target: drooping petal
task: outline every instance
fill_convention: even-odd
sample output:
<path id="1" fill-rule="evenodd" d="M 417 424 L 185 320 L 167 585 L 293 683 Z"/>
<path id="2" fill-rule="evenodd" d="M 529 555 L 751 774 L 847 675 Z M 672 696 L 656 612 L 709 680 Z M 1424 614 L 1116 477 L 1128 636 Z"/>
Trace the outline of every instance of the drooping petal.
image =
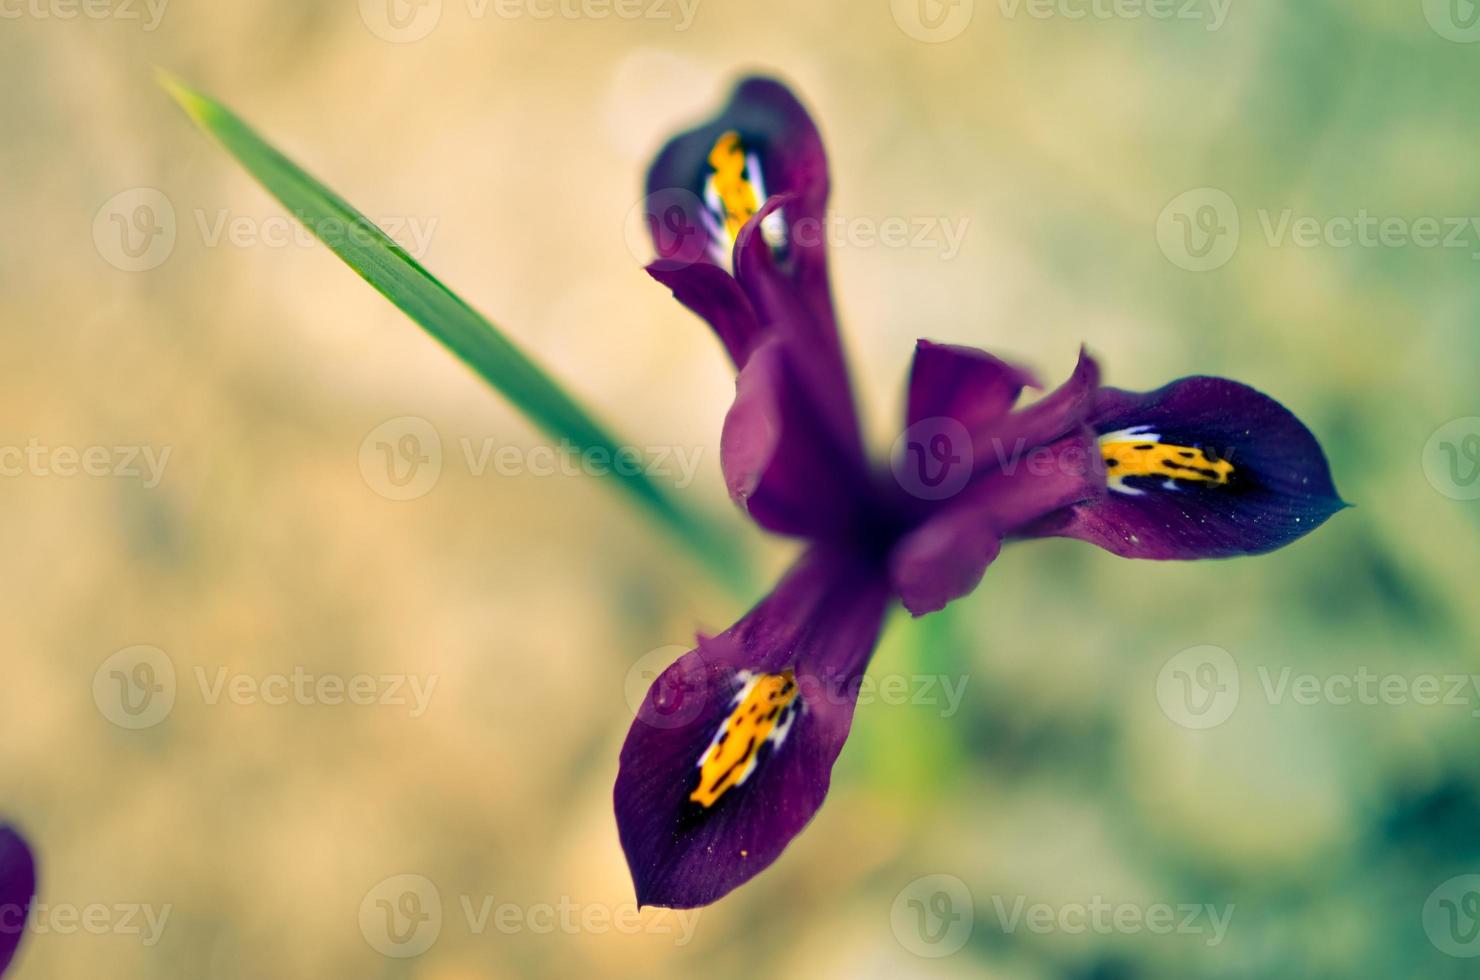
<path id="1" fill-rule="evenodd" d="M 806 554 L 770 595 L 728 631 L 685 655 L 655 680 L 624 743 L 613 797 L 619 833 L 640 904 L 689 909 L 713 902 L 768 867 L 810 820 L 827 795 L 832 767 L 849 731 L 860 679 L 877 639 L 888 600 L 888 587 L 871 567 L 843 554 L 814 549 Z"/>
<path id="2" fill-rule="evenodd" d="M 0 824 L 0 973 L 4 973 L 11 962 L 24 934 L 30 907 L 36 892 L 36 871 L 33 855 L 25 840 L 13 828 Z"/>
<path id="3" fill-rule="evenodd" d="M 999 419 L 1012 408 L 1024 387 L 1037 387 L 1038 383 L 1031 373 L 976 348 L 935 343 L 921 338 L 917 345 L 910 377 L 907 404 L 907 425 L 911 426 L 936 418 L 949 418 L 959 423 L 969 432 L 978 431 Z"/>
<path id="4" fill-rule="evenodd" d="M 970 486 L 901 539 L 890 556 L 891 581 L 907 609 L 916 617 L 935 611 L 975 589 L 1006 538 L 1023 527 L 1074 504 L 1094 499 L 1104 492 L 1104 472 L 1094 432 L 1082 426 L 1079 431 L 1047 446 L 1035 447 L 971 482 Z"/>
<path id="5" fill-rule="evenodd" d="M 851 454 L 841 450 L 819 415 L 786 345 L 773 339 L 754 351 L 737 378 L 737 396 L 726 418 L 721 438 L 721 462 L 730 496 L 762 526 L 777 533 L 815 537 L 837 537 L 857 525 L 859 489 L 866 478 Z"/>
<path id="6" fill-rule="evenodd" d="M 729 274 L 713 265 L 697 264 L 673 266 L 654 262 L 646 269 L 653 278 L 669 288 L 679 302 L 706 321 L 716 333 L 737 369 L 742 368 L 764 335 L 754 309 L 738 282 Z"/>
<path id="7" fill-rule="evenodd" d="M 1148 394 L 1101 388 L 1092 420 L 1106 467 L 1108 490 L 1102 497 L 1077 505 L 1031 530 L 1035 534 L 1053 534 L 1084 539 L 1124 557 L 1155 559 L 1219 558 L 1262 553 L 1284 546 L 1313 530 L 1343 507 L 1320 445 L 1308 429 L 1279 402 L 1241 383 L 1214 377 L 1187 377 Z"/>

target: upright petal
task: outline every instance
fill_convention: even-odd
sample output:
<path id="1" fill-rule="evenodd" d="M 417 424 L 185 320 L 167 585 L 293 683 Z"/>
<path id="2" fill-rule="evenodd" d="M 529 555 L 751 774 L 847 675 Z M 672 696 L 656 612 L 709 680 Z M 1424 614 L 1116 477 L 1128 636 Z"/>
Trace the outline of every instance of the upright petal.
<path id="1" fill-rule="evenodd" d="M 760 525 L 778 533 L 816 538 L 843 536 L 858 526 L 860 491 L 868 479 L 853 453 L 841 449 L 819 414 L 787 346 L 778 341 L 769 341 L 756 350 L 738 376 L 736 398 L 726 418 L 721 438 L 721 462 L 730 496 Z"/>
<path id="2" fill-rule="evenodd" d="M 1024 387 L 1039 386 L 1031 373 L 976 348 L 935 343 L 921 338 L 917 344 L 911 372 L 907 402 L 907 425 L 912 426 L 936 418 L 949 418 L 959 423 L 969 432 L 978 431 L 999 419 L 1014 406 Z"/>
<path id="3" fill-rule="evenodd" d="M 624 743 L 613 797 L 619 833 L 640 904 L 684 908 L 710 904 L 769 866 L 808 822 L 826 797 L 833 765 L 849 732 L 859 682 L 878 637 L 890 593 L 876 570 L 848 555 L 817 548 L 805 554 L 771 594 L 728 631 L 685 655 L 655 680 Z"/>
<path id="4" fill-rule="evenodd" d="M 937 510 L 896 544 L 890 559 L 891 582 L 907 608 L 915 617 L 939 610 L 953 600 L 969 594 L 978 586 L 989 564 L 997 557 L 1002 541 L 1023 527 L 1074 504 L 1095 498 L 1104 492 L 1104 474 L 1094 433 L 1084 428 L 1048 446 L 1036 447 L 977 478 L 962 493 Z"/>
<path id="5" fill-rule="evenodd" d="M 862 466 L 864 457 L 849 376 L 839 334 L 831 321 L 818 318 L 793 280 L 784 275 L 774 254 L 758 230 L 786 198 L 776 196 L 769 201 L 741 232 L 734 249 L 735 276 L 751 303 L 764 333 L 784 343 L 806 392 L 839 448 Z"/>
<path id="6" fill-rule="evenodd" d="M 1031 529 L 1031 533 L 1078 537 L 1125 557 L 1155 559 L 1219 558 L 1262 553 L 1284 546 L 1315 529 L 1346 504 L 1338 497 L 1322 448 L 1307 428 L 1281 404 L 1248 386 L 1222 378 L 1190 376 L 1147 394 L 1101 388 L 1092 420 L 1107 473 L 1108 492 L 1093 501 L 1079 504 Z"/>
<path id="7" fill-rule="evenodd" d="M 11 827 L 0 824 L 0 973 L 4 972 L 12 960 L 24 934 L 30 907 L 36 892 L 36 870 L 33 856 L 25 840 Z"/>
<path id="8" fill-rule="evenodd" d="M 1091 414 L 1099 388 L 1100 372 L 1095 360 L 1081 347 L 1078 360 L 1070 377 L 1061 386 L 1031 405 L 1003 415 L 972 430 L 975 465 L 978 471 L 1004 467 L 1027 452 L 1055 441 L 1076 431 Z"/>

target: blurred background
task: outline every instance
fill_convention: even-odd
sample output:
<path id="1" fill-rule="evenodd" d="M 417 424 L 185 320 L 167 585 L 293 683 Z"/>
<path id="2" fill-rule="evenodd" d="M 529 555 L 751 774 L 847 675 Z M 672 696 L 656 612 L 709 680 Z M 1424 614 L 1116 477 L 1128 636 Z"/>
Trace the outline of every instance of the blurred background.
<path id="1" fill-rule="evenodd" d="M 803 4 L 709 0 L 238 0 L 18 0 L 0 5 L 0 493 L 1 817 L 22 827 L 38 848 L 43 884 L 15 976 L 120 978 L 891 977 L 1092 978 L 1470 976 L 1480 950 L 1480 640 L 1475 553 L 1480 540 L 1479 138 L 1473 132 L 1480 12 L 1465 0 L 1307 0 L 1299 4 L 1210 0 L 876 0 Z M 896 435 L 910 347 L 917 336 L 982 346 L 1061 379 L 1085 340 L 1117 386 L 1147 389 L 1191 372 L 1229 375 L 1276 395 L 1320 436 L 1351 511 L 1274 556 L 1225 563 L 1132 564 L 1068 540 L 1009 547 L 975 595 L 932 619 L 891 619 L 825 808 L 768 873 L 701 913 L 636 912 L 609 805 L 618 750 L 646 682 L 702 629 L 725 628 L 765 589 L 795 549 L 746 525 L 724 496 L 716 446 L 733 379 L 709 332 L 644 275 L 632 217 L 647 159 L 668 133 L 708 113 L 751 68 L 786 77 L 819 118 L 834 169 L 834 285 L 873 447 L 881 457 Z M 548 473 L 539 436 L 496 395 L 285 217 L 153 84 L 157 64 L 212 92 L 415 252 L 643 452 L 698 461 L 659 479 L 729 529 L 754 578 L 744 595 L 723 588 L 598 477 Z"/>

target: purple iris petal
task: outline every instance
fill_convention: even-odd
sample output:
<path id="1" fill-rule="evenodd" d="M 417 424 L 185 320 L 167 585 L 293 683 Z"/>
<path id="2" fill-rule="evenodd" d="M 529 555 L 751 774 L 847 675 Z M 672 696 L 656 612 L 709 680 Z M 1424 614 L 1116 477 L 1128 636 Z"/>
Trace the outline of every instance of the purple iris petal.
<path id="1" fill-rule="evenodd" d="M 995 419 L 972 431 L 975 466 L 978 471 L 1006 465 L 1013 459 L 1036 447 L 1044 445 L 1074 431 L 1093 411 L 1100 377 L 1099 364 L 1082 348 L 1077 363 L 1070 377 L 1058 388 L 1033 404 Z"/>
<path id="2" fill-rule="evenodd" d="M 624 744 L 613 796 L 618 828 L 641 905 L 687 908 L 711 903 L 768 867 L 809 821 L 826 796 L 834 762 L 848 734 L 861 676 L 875 645 L 890 594 L 878 570 L 850 555 L 817 548 L 808 552 L 766 598 L 731 629 L 680 658 L 653 683 Z M 700 766 L 724 733 L 736 760 L 724 768 Z M 767 705 L 783 714 L 760 728 L 748 708 Z M 771 682 L 780 698 L 767 702 L 744 696 Z"/>
<path id="3" fill-rule="evenodd" d="M 33 856 L 25 840 L 11 827 L 0 824 L 0 973 L 4 972 L 10 963 L 24 934 L 29 908 L 36 892 L 36 871 Z"/>
<path id="4" fill-rule="evenodd" d="M 790 347 L 773 340 L 756 349 L 737 379 L 737 396 L 725 420 L 721 441 L 721 462 L 730 495 L 762 526 L 777 533 L 818 537 L 832 537 L 857 525 L 859 499 L 857 486 L 864 479 L 852 456 L 840 450 L 820 419 L 790 356 Z"/>
<path id="5" fill-rule="evenodd" d="M 704 212 L 705 184 L 711 173 L 710 156 L 719 138 L 734 132 L 746 157 L 754 155 L 761 173 L 748 175 L 752 183 L 764 188 L 766 195 L 792 194 L 787 210 L 788 223 L 799 230 L 789 251 L 797 281 L 819 304 L 815 312 L 829 323 L 833 320 L 828 288 L 823 223 L 829 189 L 828 165 L 820 134 L 805 108 L 783 84 L 769 78 L 753 77 L 740 81 L 727 105 L 712 119 L 673 138 L 658 155 L 647 176 L 648 221 L 660 259 L 671 264 L 714 260 L 711 218 Z"/>
<path id="6" fill-rule="evenodd" d="M 1035 447 L 972 481 L 969 487 L 900 540 L 890 557 L 891 581 L 907 609 L 916 616 L 939 610 L 953 600 L 969 594 L 978 586 L 989 564 L 997 557 L 1003 539 L 1052 513 L 1076 503 L 1097 498 L 1104 492 L 1104 471 L 1094 434 L 1081 426 L 1081 430 L 1047 446 Z"/>
<path id="7" fill-rule="evenodd" d="M 969 433 L 979 431 L 997 420 L 1012 408 L 1024 388 L 1040 386 L 1031 373 L 976 348 L 939 344 L 923 339 L 917 342 L 908 391 L 907 424 L 912 425 L 934 418 L 950 418 L 962 424 Z"/>
<path id="8" fill-rule="evenodd" d="M 825 420 L 836 446 L 862 465 L 863 453 L 847 367 L 835 325 L 818 319 L 792 280 L 783 275 L 769 245 L 759 230 L 763 221 L 781 205 L 785 198 L 775 197 L 768 201 L 743 229 L 734 247 L 735 276 L 751 302 L 764 329 L 787 345 L 791 360 L 821 419 Z"/>
<path id="9" fill-rule="evenodd" d="M 752 351 L 764 336 L 754 310 L 739 284 L 731 275 L 713 265 L 701 264 L 673 267 L 654 262 L 646 269 L 652 277 L 670 289 L 679 302 L 706 321 L 716 333 L 737 369 L 744 367 Z"/>
<path id="10" fill-rule="evenodd" d="M 1246 385 L 1220 378 L 1190 376 L 1147 394 L 1101 388 L 1091 423 L 1103 440 L 1110 435 L 1134 454 L 1156 454 L 1148 458 L 1165 459 L 1151 475 L 1123 477 L 1117 490 L 1116 479 L 1125 468 L 1108 464 L 1112 487 L 1103 497 L 1078 506 L 1035 532 L 1082 538 L 1124 557 L 1155 559 L 1220 558 L 1263 553 L 1286 545 L 1310 532 L 1346 505 L 1338 496 L 1322 448 L 1307 428 L 1280 403 Z M 1137 469 L 1144 455 L 1126 460 Z"/>

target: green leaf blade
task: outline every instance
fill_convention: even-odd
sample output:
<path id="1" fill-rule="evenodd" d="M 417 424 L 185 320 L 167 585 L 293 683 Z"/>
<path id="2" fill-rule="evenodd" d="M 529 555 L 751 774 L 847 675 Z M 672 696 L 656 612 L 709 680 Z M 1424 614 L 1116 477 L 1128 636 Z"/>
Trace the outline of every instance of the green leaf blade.
<path id="1" fill-rule="evenodd" d="M 162 70 L 158 80 L 198 127 L 214 138 L 274 197 L 355 272 L 505 396 L 548 437 L 565 440 L 580 451 L 604 451 L 611 460 L 623 446 L 601 424 L 512 341 L 427 270 L 374 223 L 282 154 L 227 108 Z M 684 507 L 642 473 L 621 472 L 609 466 L 606 472 L 651 516 L 689 547 L 722 583 L 739 593 L 748 592 L 749 577 L 739 554 L 708 521 Z"/>

